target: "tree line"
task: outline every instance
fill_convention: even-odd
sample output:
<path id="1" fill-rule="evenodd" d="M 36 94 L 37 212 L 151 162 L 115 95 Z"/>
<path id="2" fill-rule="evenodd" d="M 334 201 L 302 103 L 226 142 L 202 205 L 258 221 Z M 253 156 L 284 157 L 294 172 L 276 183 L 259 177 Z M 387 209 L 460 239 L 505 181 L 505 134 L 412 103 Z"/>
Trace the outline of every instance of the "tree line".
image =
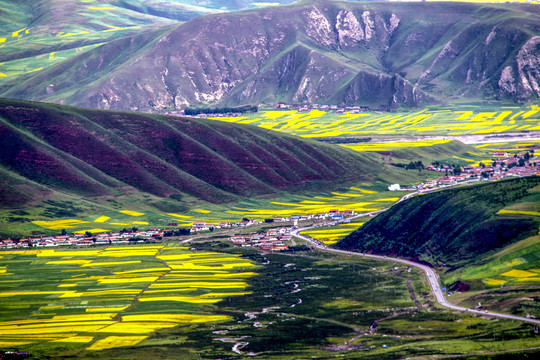
<path id="1" fill-rule="evenodd" d="M 213 114 L 237 113 L 249 113 L 258 112 L 258 105 L 243 105 L 242 106 L 232 107 L 225 107 L 203 108 L 199 108 L 187 107 L 184 111 L 185 115 Z"/>

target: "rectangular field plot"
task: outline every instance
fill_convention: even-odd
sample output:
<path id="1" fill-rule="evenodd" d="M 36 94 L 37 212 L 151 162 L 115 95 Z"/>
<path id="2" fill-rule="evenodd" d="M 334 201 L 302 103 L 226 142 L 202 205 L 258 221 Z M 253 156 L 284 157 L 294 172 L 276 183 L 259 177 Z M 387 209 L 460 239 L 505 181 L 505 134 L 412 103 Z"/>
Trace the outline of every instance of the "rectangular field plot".
<path id="1" fill-rule="evenodd" d="M 254 275 L 255 264 L 239 256 L 214 252 L 196 252 L 183 247 L 149 246 L 112 247 L 96 250 L 39 250 L 2 252 L 3 268 L 7 271 L 0 273 L 0 330 L 2 347 L 8 349 L 23 346 L 27 349 L 68 345 L 76 348 L 96 351 L 140 344 L 156 330 L 172 328 L 184 324 L 221 322 L 230 319 L 229 315 L 216 314 L 213 304 L 227 297 L 249 294 L 246 279 Z M 176 268 L 189 269 L 187 273 L 179 272 Z"/>

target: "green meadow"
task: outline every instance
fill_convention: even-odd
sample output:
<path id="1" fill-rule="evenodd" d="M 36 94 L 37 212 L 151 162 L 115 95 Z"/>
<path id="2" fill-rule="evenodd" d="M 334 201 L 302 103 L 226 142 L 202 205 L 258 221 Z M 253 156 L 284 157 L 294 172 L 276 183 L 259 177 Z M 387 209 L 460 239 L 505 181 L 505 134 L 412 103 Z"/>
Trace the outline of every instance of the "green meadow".
<path id="1" fill-rule="evenodd" d="M 231 247 L 227 242 L 204 241 L 192 244 L 192 249 L 182 248 L 173 243 L 155 246 L 133 246 L 81 249 L 47 249 L 22 252 L 1 252 L 6 271 L 0 275 L 0 321 L 2 349 L 28 351 L 36 358 L 90 359 L 98 357 L 115 358 L 175 357 L 189 359 L 235 357 L 234 347 L 241 355 L 254 354 L 263 359 L 326 358 L 337 356 L 344 358 L 392 359 L 422 355 L 451 355 L 522 349 L 540 345 L 531 327 L 517 322 L 485 319 L 440 310 L 434 306 L 429 290 L 420 273 L 397 264 L 315 252 L 291 254 L 261 254 L 249 249 Z M 373 334 L 368 331 L 375 320 L 379 326 Z"/>

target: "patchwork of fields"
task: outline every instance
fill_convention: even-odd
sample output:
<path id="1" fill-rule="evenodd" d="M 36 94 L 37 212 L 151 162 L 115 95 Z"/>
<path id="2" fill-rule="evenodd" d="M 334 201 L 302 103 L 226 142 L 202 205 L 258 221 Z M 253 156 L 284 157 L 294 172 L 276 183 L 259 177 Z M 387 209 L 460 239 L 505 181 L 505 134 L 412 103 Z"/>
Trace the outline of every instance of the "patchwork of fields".
<path id="1" fill-rule="evenodd" d="M 87 250 L 48 250 L 4 251 L 0 253 L 2 264 L 0 268 L 0 346 L 4 349 L 17 346 L 27 348 L 65 346 L 90 350 L 99 350 L 139 344 L 155 331 L 188 324 L 207 323 L 229 320 L 229 316 L 216 314 L 213 304 L 226 297 L 250 294 L 246 279 L 254 275 L 255 264 L 236 255 L 213 252 L 192 251 L 185 247 L 169 246 L 130 246 Z"/>
<path id="2" fill-rule="evenodd" d="M 265 111 L 247 116 L 233 117 L 216 117 L 210 119 L 222 121 L 253 125 L 308 138 L 321 137 L 351 136 L 396 135 L 456 135 L 498 133 L 528 131 L 540 131 L 540 107 L 536 105 L 517 107 L 485 107 L 469 105 L 462 105 L 457 112 L 454 107 L 445 107 L 427 108 L 418 112 L 387 113 L 371 112 L 355 114 L 348 113 L 340 114 L 318 110 L 312 110 L 308 112 L 300 112 L 296 110 L 277 110 Z"/>
<path id="3" fill-rule="evenodd" d="M 33 5 L 21 3 L 11 4 L 7 2 L 2 2 L 2 19 L 7 21 L 0 28 L 0 60 L 0 84 L 17 78 L 22 75 L 38 72 L 48 68 L 64 60 L 72 58 L 101 44 L 122 36 L 128 35 L 143 31 L 142 28 L 146 26 L 148 31 L 153 27 L 166 25 L 173 22 L 164 18 L 139 14 L 112 2 L 90 1 L 76 1 L 63 4 L 57 3 L 45 4 L 34 10 L 29 8 Z M 25 18 L 29 14 L 34 14 L 37 19 Z M 51 22 L 42 21 L 47 17 Z M 54 8 L 48 9 L 49 5 Z"/>
<path id="4" fill-rule="evenodd" d="M 198 222 L 216 225 L 225 222 L 235 223 L 245 217 L 252 219 L 262 220 L 275 217 L 289 217 L 296 214 L 301 215 L 323 213 L 336 209 L 343 211 L 350 210 L 358 213 L 376 211 L 389 206 L 398 200 L 402 193 L 396 194 L 395 192 L 381 191 L 382 185 L 361 188 L 354 186 L 340 192 L 316 193 L 312 194 L 308 193 L 295 195 L 291 194 L 272 199 L 259 199 L 247 200 L 234 204 L 225 205 L 205 204 L 203 208 L 196 208 L 181 214 L 172 212 L 168 213 L 157 213 L 153 210 L 129 210 L 111 211 L 99 214 L 95 214 L 76 219 L 32 220 L 33 231 L 58 233 L 63 229 L 70 233 L 84 233 L 88 231 L 94 234 L 100 232 L 119 231 L 125 228 L 129 229 L 133 227 L 141 228 L 164 227 L 171 223 L 175 223 L 182 227 L 189 227 Z"/>

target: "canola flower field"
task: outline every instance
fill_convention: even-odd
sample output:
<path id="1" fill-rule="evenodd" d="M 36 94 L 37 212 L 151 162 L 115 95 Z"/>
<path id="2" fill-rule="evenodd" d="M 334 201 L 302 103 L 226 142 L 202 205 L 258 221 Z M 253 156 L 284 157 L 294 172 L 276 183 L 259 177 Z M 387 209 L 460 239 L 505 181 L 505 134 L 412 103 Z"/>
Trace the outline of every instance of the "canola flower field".
<path id="1" fill-rule="evenodd" d="M 30 349 L 41 346 L 51 347 L 68 345 L 83 350 L 94 351 L 141 344 L 156 331 L 191 324 L 219 322 L 229 320 L 228 316 L 215 313 L 215 308 L 211 305 L 226 297 L 250 294 L 246 279 L 255 275 L 255 264 L 236 255 L 213 252 L 192 251 L 184 246 L 145 246 L 111 247 L 102 249 L 74 250 L 44 250 L 0 251 L 0 348 L 5 349 L 17 347 Z"/>
<path id="2" fill-rule="evenodd" d="M 415 112 L 389 113 L 369 112 L 357 114 L 344 113 L 340 114 L 330 111 L 312 110 L 308 112 L 300 112 L 296 110 L 271 110 L 245 116 L 233 117 L 213 117 L 209 119 L 221 121 L 255 125 L 264 128 L 308 138 L 346 136 L 401 135 L 456 135 L 498 133 L 540 130 L 540 106 L 536 105 L 517 107 L 497 107 L 489 108 L 463 104 L 458 112 L 454 107 L 444 107 L 428 108 Z"/>
<path id="3" fill-rule="evenodd" d="M 154 211 L 132 210 L 122 210 L 90 215 L 79 219 L 69 219 L 35 220 L 31 222 L 34 226 L 35 231 L 48 231 L 57 235 L 61 230 L 65 230 L 69 233 L 78 233 L 83 234 L 87 232 L 94 234 L 113 231 L 119 231 L 125 228 L 130 229 L 134 227 L 141 229 L 166 227 L 170 223 L 176 224 L 180 227 L 189 227 L 198 222 L 216 225 L 222 222 L 236 223 L 245 217 L 263 221 L 267 218 L 280 217 L 288 217 L 295 215 L 326 213 L 332 210 L 350 210 L 360 213 L 375 211 L 388 207 L 399 199 L 406 192 L 399 192 L 381 191 L 385 188 L 379 184 L 372 184 L 364 187 L 352 186 L 341 191 L 330 191 L 326 193 L 309 193 L 294 195 L 288 195 L 272 199 L 249 199 L 235 204 L 225 205 L 205 204 L 203 208 L 196 208 L 181 214 L 172 212 L 168 213 L 158 213 Z"/>
<path id="4" fill-rule="evenodd" d="M 326 245 L 332 245 L 336 243 L 341 239 L 361 227 L 365 223 L 359 222 L 352 223 L 342 223 L 335 226 L 330 227 L 326 227 L 316 228 L 301 232 L 300 234 L 308 236 L 312 238 L 320 241 Z"/>

